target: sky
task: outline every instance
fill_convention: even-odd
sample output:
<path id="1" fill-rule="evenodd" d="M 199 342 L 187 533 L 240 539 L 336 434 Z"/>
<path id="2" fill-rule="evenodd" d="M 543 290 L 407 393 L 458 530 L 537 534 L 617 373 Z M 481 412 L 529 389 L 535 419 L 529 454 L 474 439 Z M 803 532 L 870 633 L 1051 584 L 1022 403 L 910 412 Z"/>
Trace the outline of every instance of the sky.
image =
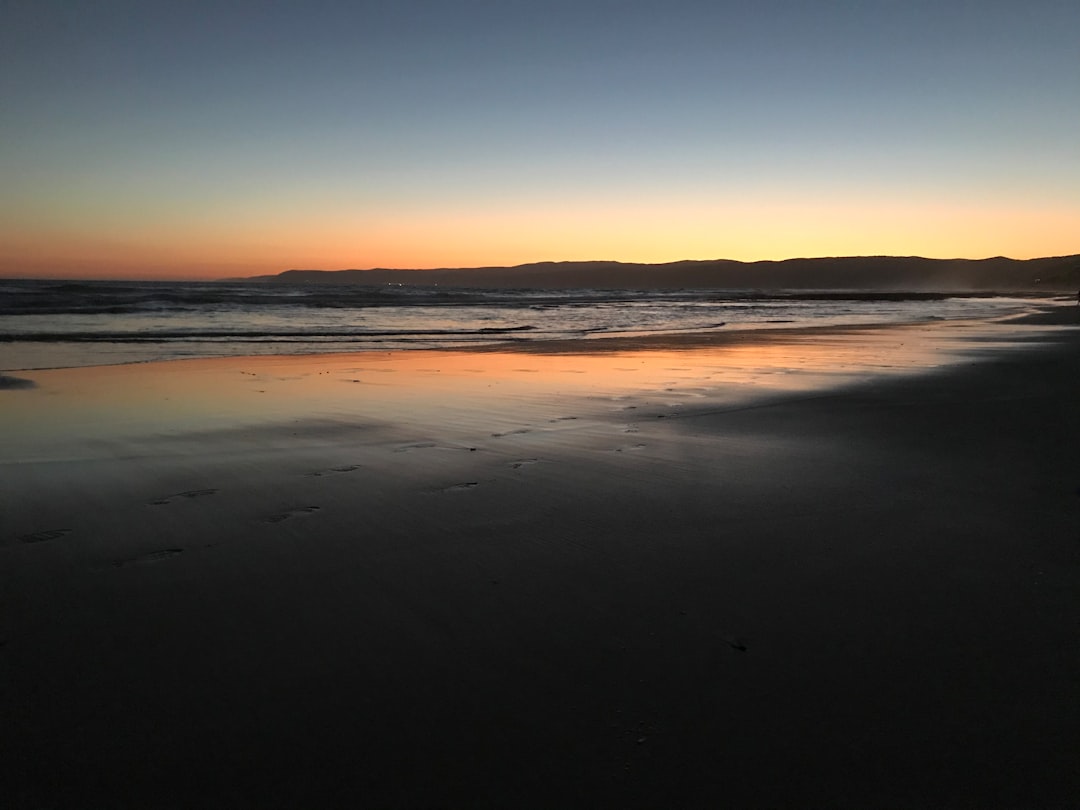
<path id="1" fill-rule="evenodd" d="M 572 260 L 776 259 L 835 255 L 1010 256 L 1017 258 L 1080 253 L 1080 4 L 1074 0 L 551 0 L 407 0 L 324 2 L 2 0 L 0 4 L 0 277 L 207 278 L 274 273 L 291 268 L 429 268 Z"/>

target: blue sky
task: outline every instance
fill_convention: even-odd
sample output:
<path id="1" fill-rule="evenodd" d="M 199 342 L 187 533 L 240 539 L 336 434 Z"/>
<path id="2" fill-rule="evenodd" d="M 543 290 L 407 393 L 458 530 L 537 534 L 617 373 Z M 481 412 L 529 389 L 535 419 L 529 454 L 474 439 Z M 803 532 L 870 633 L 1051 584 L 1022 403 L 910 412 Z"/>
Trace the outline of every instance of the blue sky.
<path id="1" fill-rule="evenodd" d="M 122 3 L 7 3 L 0 33 L 0 98 L 4 112 L 0 145 L 0 274 L 177 276 L 269 272 L 290 267 L 418 267 L 600 258 L 634 261 L 869 253 L 1029 256 L 1079 252 L 1080 200 L 1080 4 L 1055 0 L 1024 2 L 580 2 Z"/>

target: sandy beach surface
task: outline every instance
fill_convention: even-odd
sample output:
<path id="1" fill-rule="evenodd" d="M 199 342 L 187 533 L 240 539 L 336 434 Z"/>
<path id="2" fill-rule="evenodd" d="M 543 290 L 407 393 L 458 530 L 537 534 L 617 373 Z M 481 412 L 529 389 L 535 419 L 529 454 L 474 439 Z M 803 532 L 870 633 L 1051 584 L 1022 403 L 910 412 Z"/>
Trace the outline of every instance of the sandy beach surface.
<path id="1" fill-rule="evenodd" d="M 1075 308 L 1066 307 L 1017 323 L 973 323 L 559 344 L 512 350 L 243 358 L 5 373 L 0 398 L 0 774 L 8 808 L 580 807 L 1069 808 L 1080 795 L 1080 325 Z"/>

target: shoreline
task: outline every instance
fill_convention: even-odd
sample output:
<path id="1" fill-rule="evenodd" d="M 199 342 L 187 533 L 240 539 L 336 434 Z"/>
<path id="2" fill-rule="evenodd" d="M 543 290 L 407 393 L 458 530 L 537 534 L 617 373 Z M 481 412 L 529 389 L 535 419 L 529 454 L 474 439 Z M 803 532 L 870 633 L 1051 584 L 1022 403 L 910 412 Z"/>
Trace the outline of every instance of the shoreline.
<path id="1" fill-rule="evenodd" d="M 7 410 L 0 476 L 0 675 L 4 683 L 1 776 L 16 806 L 245 807 L 548 807 L 569 804 L 690 807 L 1065 806 L 1080 789 L 1075 767 L 1080 605 L 1080 423 L 1080 331 L 1045 325 L 1057 312 L 1032 324 L 947 324 L 825 332 L 708 346 L 619 344 L 597 353 L 446 352 L 223 358 L 34 372 L 37 388 L 0 392 Z"/>
<path id="2" fill-rule="evenodd" d="M 507 340 L 494 343 L 461 344 L 457 346 L 410 349 L 397 348 L 276 354 L 272 353 L 215 355 L 211 354 L 189 357 L 156 358 L 87 364 L 11 367 L 0 370 L 1 375 L 79 368 L 154 364 L 158 363 L 253 357 L 295 358 L 417 352 L 472 353 L 516 352 L 526 354 L 558 353 L 575 354 L 657 348 L 703 348 L 744 343 L 782 342 L 786 339 L 808 336 L 929 327 L 942 324 L 962 325 L 995 323 L 1037 326 L 1080 326 L 1080 310 L 1073 306 L 1060 305 L 1053 307 L 1043 307 L 1032 313 L 989 319 L 984 318 L 853 324 L 836 324 L 777 327 L 738 328 L 721 331 L 694 331 L 544 340 Z"/>
<path id="3" fill-rule="evenodd" d="M 147 357 L 140 352 L 119 352 L 120 359 L 104 357 L 95 362 L 57 360 L 67 350 L 56 347 L 94 345 L 104 347 L 111 352 L 118 347 L 137 345 L 146 341 L 120 342 L 79 340 L 69 343 L 58 341 L 39 343 L 17 339 L 9 341 L 12 346 L 28 347 L 15 352 L 13 358 L 0 373 L 41 371 L 65 368 L 113 365 L 135 365 L 182 360 L 234 357 L 298 357 L 409 351 L 482 352 L 518 351 L 528 353 L 560 352 L 577 354 L 582 346 L 588 346 L 593 352 L 628 348 L 714 346 L 730 343 L 763 342 L 791 335 L 917 327 L 945 323 L 957 324 L 1007 322 L 1049 325 L 1080 324 L 1080 316 L 1075 308 L 1065 304 L 1050 305 L 1044 298 L 1030 313 L 1019 315 L 982 316 L 916 319 L 905 321 L 808 323 L 794 326 L 764 323 L 757 325 L 743 323 L 725 324 L 706 330 L 674 330 L 635 334 L 629 330 L 622 334 L 591 333 L 574 337 L 560 338 L 520 339 L 508 338 L 489 343 L 475 342 L 417 348 L 395 345 L 384 348 L 363 348 L 277 353 L 265 351 L 248 354 L 241 352 L 222 354 L 216 351 L 206 351 L 189 356 Z M 270 349 L 275 343 L 255 341 L 251 344 Z"/>
<path id="4" fill-rule="evenodd" d="M 186 432 L 211 424 L 218 430 L 281 429 L 287 423 L 327 422 L 342 425 L 353 419 L 385 422 L 382 411 L 398 409 L 414 430 L 427 431 L 442 407 L 452 421 L 477 422 L 477 413 L 506 421 L 534 418 L 560 397 L 591 418 L 610 418 L 605 401 L 624 401 L 677 416 L 677 409 L 705 398 L 740 406 L 792 396 L 820 395 L 885 376 L 908 376 L 968 362 L 996 348 L 1015 351 L 1056 338 L 1061 326 L 1073 324 L 1073 309 L 1060 307 L 1019 318 L 834 327 L 830 326 L 551 341 L 473 346 L 463 350 L 430 349 L 188 358 L 107 365 L 21 370 L 0 376 L 0 393 L 12 434 L 5 437 L 8 459 L 31 458 L 34 447 L 97 447 L 93 454 L 122 453 L 133 438 L 149 453 L 157 440 L 180 441 Z M 424 400 L 430 396 L 444 397 L 437 408 Z"/>

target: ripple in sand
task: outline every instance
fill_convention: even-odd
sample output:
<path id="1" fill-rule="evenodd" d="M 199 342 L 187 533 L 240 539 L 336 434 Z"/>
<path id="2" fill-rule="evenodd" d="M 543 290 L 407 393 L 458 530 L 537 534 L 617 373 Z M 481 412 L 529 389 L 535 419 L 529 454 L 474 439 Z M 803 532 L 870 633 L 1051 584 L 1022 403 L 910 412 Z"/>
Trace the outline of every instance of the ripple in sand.
<path id="1" fill-rule="evenodd" d="M 200 497 L 216 494 L 219 490 L 212 488 L 191 490 L 162 497 L 158 499 L 151 501 L 149 505 L 167 505 L 180 498 L 190 499 Z"/>
<path id="2" fill-rule="evenodd" d="M 312 514 L 319 511 L 320 507 L 316 506 L 305 506 L 295 508 L 282 512 L 274 514 L 264 518 L 264 522 L 271 523 L 277 523 L 291 518 L 308 514 Z"/>
<path id="3" fill-rule="evenodd" d="M 26 544 L 31 544 L 44 542 L 60 538 L 70 533 L 71 529 L 64 528 L 62 529 L 50 529 L 24 535 L 17 537 L 18 542 Z"/>
<path id="4" fill-rule="evenodd" d="M 490 435 L 494 438 L 500 438 L 508 436 L 515 435 L 525 434 L 531 432 L 530 429 L 525 428 L 521 428 L 500 433 L 493 433 Z"/>
<path id="5" fill-rule="evenodd" d="M 183 552 L 183 548 L 167 548 L 146 553 L 132 558 L 128 558 L 114 561 L 113 565 L 117 567 L 122 567 L 131 565 L 153 563 L 173 558 Z"/>

